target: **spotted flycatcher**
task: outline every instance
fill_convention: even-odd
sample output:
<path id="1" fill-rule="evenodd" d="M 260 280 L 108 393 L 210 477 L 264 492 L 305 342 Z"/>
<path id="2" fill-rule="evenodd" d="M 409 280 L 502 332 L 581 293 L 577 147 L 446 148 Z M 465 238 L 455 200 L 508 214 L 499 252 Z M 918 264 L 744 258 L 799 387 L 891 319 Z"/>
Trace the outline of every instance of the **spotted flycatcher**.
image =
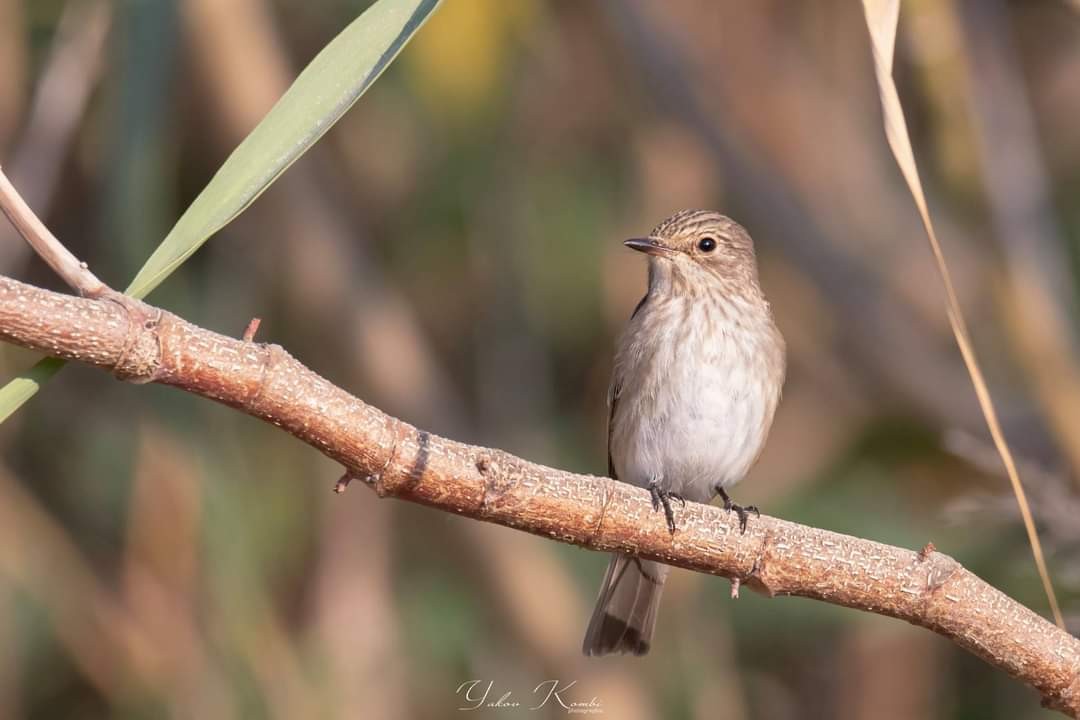
<path id="1" fill-rule="evenodd" d="M 785 375 L 785 346 L 760 287 L 753 242 L 745 228 L 717 212 L 694 210 L 676 213 L 656 227 L 648 237 L 628 240 L 623 244 L 648 255 L 648 291 L 633 313 L 618 345 L 609 393 L 608 455 L 610 477 L 651 490 L 654 510 L 664 510 L 670 532 L 677 530 L 671 500 L 709 502 L 719 493 L 727 510 L 737 512 L 743 532 L 752 507 L 734 504 L 725 490 L 742 479 L 759 455 L 771 425 Z M 617 553 L 611 557 L 582 647 L 586 655 L 621 653 L 646 654 L 649 649 L 668 566 Z"/>

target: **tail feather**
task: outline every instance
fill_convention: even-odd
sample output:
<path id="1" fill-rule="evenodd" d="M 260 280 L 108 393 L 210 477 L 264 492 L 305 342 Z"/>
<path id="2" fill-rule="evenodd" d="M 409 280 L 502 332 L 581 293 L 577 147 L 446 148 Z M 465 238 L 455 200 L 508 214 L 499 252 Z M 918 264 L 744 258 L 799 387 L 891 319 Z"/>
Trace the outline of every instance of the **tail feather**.
<path id="1" fill-rule="evenodd" d="M 612 556 L 603 580 L 597 602 L 585 636 L 583 651 L 585 655 L 602 655 L 627 652 L 644 656 L 650 649 L 661 594 L 668 570 L 666 565 L 620 554 Z"/>

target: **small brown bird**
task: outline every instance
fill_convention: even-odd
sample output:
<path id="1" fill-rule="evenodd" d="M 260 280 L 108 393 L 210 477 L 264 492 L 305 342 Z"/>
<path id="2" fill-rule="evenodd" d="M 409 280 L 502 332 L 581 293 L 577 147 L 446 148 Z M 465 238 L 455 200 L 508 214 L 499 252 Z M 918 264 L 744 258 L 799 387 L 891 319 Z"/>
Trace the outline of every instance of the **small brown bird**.
<path id="1" fill-rule="evenodd" d="M 771 425 L 785 375 L 785 346 L 759 284 L 754 245 L 746 230 L 728 217 L 712 211 L 690 210 L 675 214 L 656 227 L 648 237 L 628 240 L 624 244 L 649 256 L 648 291 L 634 311 L 618 345 L 609 393 L 609 476 L 650 490 L 655 510 L 663 509 L 671 533 L 677 530 L 671 500 L 709 502 L 719 493 L 727 509 L 736 511 L 743 531 L 753 507 L 734 504 L 725 490 L 742 479 L 760 454 Z M 646 654 L 650 648 L 659 600 L 669 567 L 617 553 L 611 557 L 582 647 L 586 655 L 621 653 Z"/>

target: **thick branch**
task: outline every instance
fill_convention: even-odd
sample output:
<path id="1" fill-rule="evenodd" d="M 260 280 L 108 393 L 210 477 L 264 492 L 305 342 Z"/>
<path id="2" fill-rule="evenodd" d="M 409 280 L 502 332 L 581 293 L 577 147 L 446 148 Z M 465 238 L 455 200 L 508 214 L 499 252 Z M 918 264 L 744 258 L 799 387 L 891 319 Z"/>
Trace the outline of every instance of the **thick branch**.
<path id="1" fill-rule="evenodd" d="M 60 357 L 98 366 L 130 381 L 164 383 L 213 399 L 279 426 L 342 464 L 381 496 L 397 497 L 593 549 L 628 552 L 684 568 L 739 580 L 771 595 L 797 595 L 899 618 L 937 632 L 1040 691 L 1045 704 L 1075 717 L 1080 716 L 1080 642 L 962 568 L 954 559 L 930 549 L 919 553 L 763 516 L 751 523 L 745 535 L 739 534 L 736 520 L 715 507 L 690 503 L 678 511 L 679 532 L 669 536 L 663 518 L 652 511 L 647 491 L 608 479 L 574 474 L 530 463 L 501 451 L 461 444 L 426 433 L 365 404 L 303 366 L 279 346 L 245 342 L 201 329 L 173 315 L 140 303 L 84 299 L 53 293 L 0 276 L 0 339 Z"/>

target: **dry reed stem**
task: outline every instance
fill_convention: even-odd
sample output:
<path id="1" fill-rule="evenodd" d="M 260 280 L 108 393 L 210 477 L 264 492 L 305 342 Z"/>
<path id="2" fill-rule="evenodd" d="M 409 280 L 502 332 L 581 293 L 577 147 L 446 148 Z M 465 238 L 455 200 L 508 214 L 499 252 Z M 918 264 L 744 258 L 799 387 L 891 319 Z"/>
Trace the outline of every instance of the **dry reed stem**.
<path id="1" fill-rule="evenodd" d="M 944 286 L 947 317 L 971 379 L 978 401 L 996 448 L 1003 462 L 1019 507 L 1035 563 L 1055 620 L 1059 628 L 1064 629 L 1064 620 L 1056 597 L 1032 515 L 1013 457 L 998 419 L 994 404 L 977 359 L 943 251 L 930 217 L 897 89 L 892 77 L 893 54 L 899 13 L 899 0 L 862 0 L 873 52 L 875 74 L 879 87 L 885 132 L 888 143 L 912 196 L 929 241 Z"/>

